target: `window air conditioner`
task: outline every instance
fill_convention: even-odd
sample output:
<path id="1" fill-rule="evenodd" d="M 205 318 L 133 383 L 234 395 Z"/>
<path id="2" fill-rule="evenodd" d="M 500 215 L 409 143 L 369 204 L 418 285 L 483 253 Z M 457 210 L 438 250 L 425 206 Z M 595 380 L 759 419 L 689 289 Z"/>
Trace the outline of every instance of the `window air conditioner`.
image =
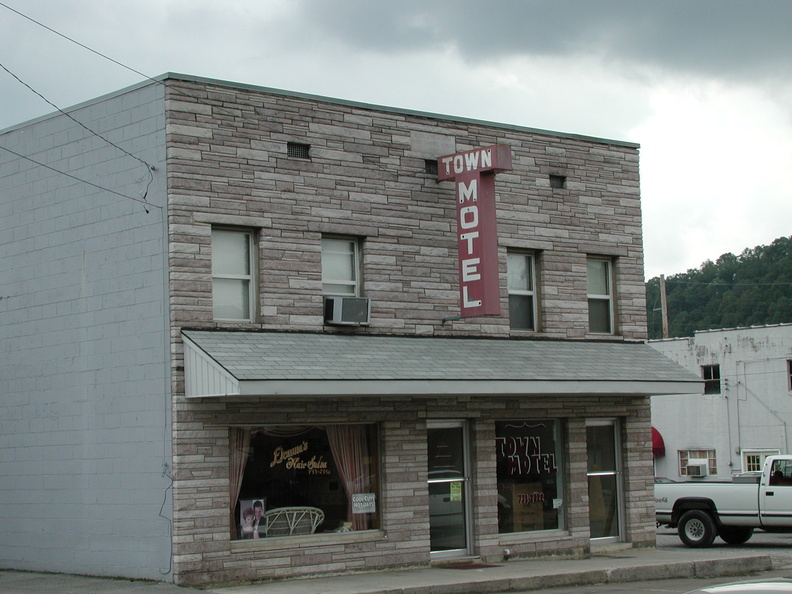
<path id="1" fill-rule="evenodd" d="M 701 459 L 696 459 L 694 460 L 689 460 L 687 467 L 687 475 L 690 477 L 706 477 L 708 474 L 708 461 Z"/>
<path id="2" fill-rule="evenodd" d="M 326 296 L 324 303 L 324 318 L 326 323 L 336 325 L 368 325 L 370 316 L 371 300 L 367 298 L 334 296 Z"/>

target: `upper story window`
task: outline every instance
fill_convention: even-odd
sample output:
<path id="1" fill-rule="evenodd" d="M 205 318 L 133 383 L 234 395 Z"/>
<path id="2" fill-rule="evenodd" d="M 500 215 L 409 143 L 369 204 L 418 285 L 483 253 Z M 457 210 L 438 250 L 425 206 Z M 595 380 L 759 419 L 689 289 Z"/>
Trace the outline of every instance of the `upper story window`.
<path id="1" fill-rule="evenodd" d="M 587 263 L 587 291 L 589 315 L 589 332 L 599 334 L 614 334 L 613 280 L 612 261 L 606 258 L 589 257 Z"/>
<path id="2" fill-rule="evenodd" d="M 509 298 L 509 312 L 510 328 L 517 330 L 537 331 L 537 313 L 535 275 L 535 255 L 526 253 L 508 253 L 507 268 L 508 278 L 507 283 Z"/>
<path id="3" fill-rule="evenodd" d="M 705 394 L 720 394 L 721 392 L 720 372 L 719 365 L 706 365 L 702 367 L 702 377 L 705 383 Z"/>
<path id="4" fill-rule="evenodd" d="M 249 231 L 212 229 L 212 276 L 213 314 L 215 320 L 241 321 L 253 321 L 253 312 L 255 300 L 254 289 L 254 234 Z"/>
<path id="5" fill-rule="evenodd" d="M 359 270 L 359 244 L 356 239 L 327 237 L 322 239 L 322 286 L 324 295 L 360 296 Z"/>
<path id="6" fill-rule="evenodd" d="M 787 363 L 787 370 L 788 388 L 791 392 L 792 390 L 792 360 L 788 360 Z"/>

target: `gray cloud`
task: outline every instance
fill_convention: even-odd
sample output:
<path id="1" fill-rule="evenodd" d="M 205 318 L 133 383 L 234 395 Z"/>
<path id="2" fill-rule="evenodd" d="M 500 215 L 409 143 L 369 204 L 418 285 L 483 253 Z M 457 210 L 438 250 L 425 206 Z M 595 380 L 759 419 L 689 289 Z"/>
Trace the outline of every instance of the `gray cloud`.
<path id="1" fill-rule="evenodd" d="M 773 0 L 750 2 L 743 0 L 569 0 L 504 0 L 486 3 L 472 0 L 442 1 L 407 0 L 398 2 L 373 2 L 369 0 L 303 0 L 300 17 L 302 24 L 363 50 L 384 53 L 454 48 L 467 60 L 475 63 L 496 58 L 520 55 L 553 56 L 596 55 L 626 69 L 648 66 L 683 73 L 749 80 L 785 79 L 792 69 L 792 36 L 788 33 L 792 19 L 792 2 Z"/>

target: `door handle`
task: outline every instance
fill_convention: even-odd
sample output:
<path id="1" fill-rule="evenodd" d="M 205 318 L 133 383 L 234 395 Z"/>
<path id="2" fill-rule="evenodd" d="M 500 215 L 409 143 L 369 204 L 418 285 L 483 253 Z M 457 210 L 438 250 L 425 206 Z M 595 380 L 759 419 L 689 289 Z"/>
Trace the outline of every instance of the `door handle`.
<path id="1" fill-rule="evenodd" d="M 768 491 L 764 494 L 766 494 L 766 496 L 774 496 L 774 492 L 772 491 Z"/>

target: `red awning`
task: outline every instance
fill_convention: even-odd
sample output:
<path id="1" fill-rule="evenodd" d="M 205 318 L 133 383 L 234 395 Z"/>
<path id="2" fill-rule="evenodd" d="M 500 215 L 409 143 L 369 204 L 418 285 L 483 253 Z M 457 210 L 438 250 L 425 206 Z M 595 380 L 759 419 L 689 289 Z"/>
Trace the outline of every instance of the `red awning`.
<path id="1" fill-rule="evenodd" d="M 653 427 L 651 428 L 652 442 L 652 450 L 654 456 L 665 456 L 665 448 L 664 441 L 660 433 Z"/>

